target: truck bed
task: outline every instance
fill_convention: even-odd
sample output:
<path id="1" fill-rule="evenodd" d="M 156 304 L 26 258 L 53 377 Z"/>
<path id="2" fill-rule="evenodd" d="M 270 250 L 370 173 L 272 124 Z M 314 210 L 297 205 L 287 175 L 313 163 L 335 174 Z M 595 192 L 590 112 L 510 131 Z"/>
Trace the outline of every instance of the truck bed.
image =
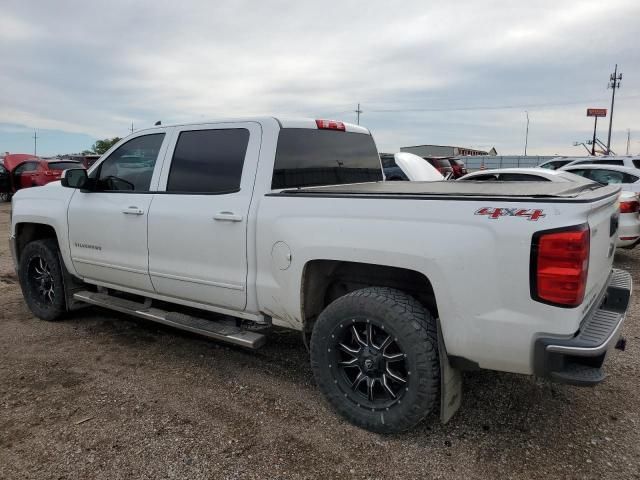
<path id="1" fill-rule="evenodd" d="M 287 196 L 322 196 L 331 197 L 356 196 L 393 198 L 471 200 L 477 197 L 484 199 L 503 199 L 511 201 L 524 201 L 583 202 L 592 202 L 610 196 L 620 190 L 616 185 L 602 186 L 592 183 L 518 182 L 445 182 L 377 182 L 288 189 L 270 195 Z"/>

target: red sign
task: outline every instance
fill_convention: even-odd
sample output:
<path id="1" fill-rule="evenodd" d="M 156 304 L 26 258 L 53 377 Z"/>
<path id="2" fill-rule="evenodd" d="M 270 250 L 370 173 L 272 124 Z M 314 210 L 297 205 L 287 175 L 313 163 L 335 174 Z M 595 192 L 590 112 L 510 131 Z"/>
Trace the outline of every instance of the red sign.
<path id="1" fill-rule="evenodd" d="M 587 111 L 587 116 L 590 117 L 606 117 L 607 113 L 607 109 L 603 108 L 588 108 Z"/>

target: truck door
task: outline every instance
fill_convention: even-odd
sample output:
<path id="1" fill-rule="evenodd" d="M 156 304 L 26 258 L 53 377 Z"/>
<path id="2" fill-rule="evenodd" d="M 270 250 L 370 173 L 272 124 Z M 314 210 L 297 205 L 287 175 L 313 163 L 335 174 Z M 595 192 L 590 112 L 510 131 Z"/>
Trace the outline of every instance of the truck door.
<path id="1" fill-rule="evenodd" d="M 157 293 L 179 299 L 241 311 L 246 307 L 247 289 L 247 220 L 253 189 L 261 138 L 261 126 L 256 122 L 243 122 L 189 126 L 177 130 L 163 171 L 159 190 L 154 199 L 149 216 L 149 266 L 151 278 Z"/>
<path id="2" fill-rule="evenodd" d="M 75 270 L 87 280 L 106 285 L 113 285 L 154 292 L 148 273 L 147 220 L 153 195 L 151 191 L 157 186 L 161 165 L 168 143 L 167 129 L 158 129 L 150 133 L 141 133 L 120 146 L 90 172 L 89 176 L 94 185 L 90 191 L 75 191 L 70 203 L 68 212 L 70 251 Z"/>

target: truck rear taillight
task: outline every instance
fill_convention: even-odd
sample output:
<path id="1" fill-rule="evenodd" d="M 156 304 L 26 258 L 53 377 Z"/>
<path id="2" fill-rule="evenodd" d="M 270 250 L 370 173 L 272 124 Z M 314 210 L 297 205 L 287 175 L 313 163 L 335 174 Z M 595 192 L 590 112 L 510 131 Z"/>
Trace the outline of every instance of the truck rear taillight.
<path id="1" fill-rule="evenodd" d="M 622 201 L 624 202 L 620 202 L 620 213 L 635 213 L 640 211 L 640 203 L 637 201 Z"/>
<path id="2" fill-rule="evenodd" d="M 316 124 L 319 129 L 336 130 L 341 131 L 347 131 L 343 122 L 331 120 L 316 120 Z"/>
<path id="3" fill-rule="evenodd" d="M 534 234 L 532 243 L 531 256 L 531 296 L 535 300 L 556 306 L 568 308 L 579 306 L 584 298 L 587 279 L 590 247 L 590 231 L 587 224 L 565 229 L 544 231 Z"/>

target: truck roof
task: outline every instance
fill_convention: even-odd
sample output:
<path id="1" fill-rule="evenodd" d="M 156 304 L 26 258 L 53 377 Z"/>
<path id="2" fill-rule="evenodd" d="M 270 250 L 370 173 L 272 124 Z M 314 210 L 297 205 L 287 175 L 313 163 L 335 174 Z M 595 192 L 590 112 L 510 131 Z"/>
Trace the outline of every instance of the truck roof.
<path id="1" fill-rule="evenodd" d="M 258 116 L 256 117 L 245 117 L 227 118 L 211 119 L 193 122 L 186 122 L 162 125 L 151 127 L 142 130 L 150 130 L 168 127 L 181 127 L 193 125 L 193 126 L 205 124 L 224 123 L 251 122 L 263 123 L 276 121 L 281 128 L 297 128 L 318 129 L 316 121 L 322 119 L 317 119 L 301 117 L 278 117 Z M 330 119 L 323 119 L 321 120 L 336 122 L 343 124 L 347 132 L 370 134 L 369 130 L 362 126 L 338 120 Z"/>
<path id="2" fill-rule="evenodd" d="M 513 201 L 553 201 L 592 202 L 612 195 L 620 191 L 620 187 L 612 185 L 602 186 L 592 183 L 590 184 L 543 182 L 450 182 L 377 182 L 288 189 L 270 195 L 289 196 L 309 196 L 385 198 L 436 199 L 460 200 L 491 199 Z"/>

